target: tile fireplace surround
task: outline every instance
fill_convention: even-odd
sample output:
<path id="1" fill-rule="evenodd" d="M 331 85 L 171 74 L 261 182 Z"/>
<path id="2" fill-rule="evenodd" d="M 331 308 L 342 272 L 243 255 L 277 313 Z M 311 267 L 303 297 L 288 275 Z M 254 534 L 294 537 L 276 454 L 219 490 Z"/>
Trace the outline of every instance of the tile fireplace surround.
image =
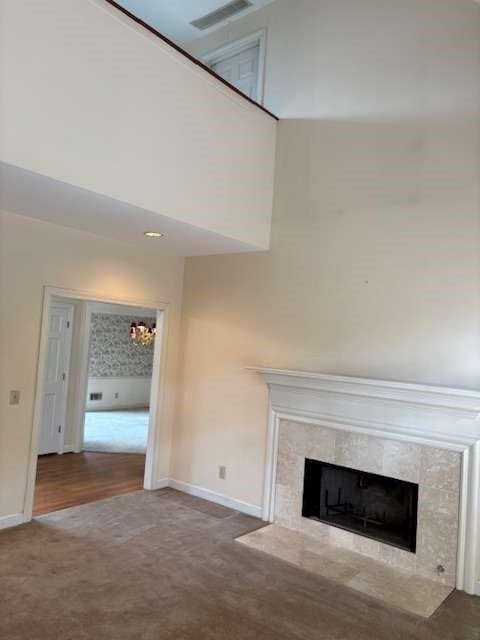
<path id="1" fill-rule="evenodd" d="M 260 368 L 250 368 L 263 376 L 269 388 L 269 414 L 263 512 L 263 519 L 324 541 L 326 536 L 335 546 L 356 552 L 412 575 L 422 576 L 480 596 L 480 494 L 480 392 L 412 384 Z M 302 517 L 303 476 L 305 457 L 419 484 L 417 539 L 416 554 L 353 533 Z M 437 572 L 440 564 L 444 571 Z"/>

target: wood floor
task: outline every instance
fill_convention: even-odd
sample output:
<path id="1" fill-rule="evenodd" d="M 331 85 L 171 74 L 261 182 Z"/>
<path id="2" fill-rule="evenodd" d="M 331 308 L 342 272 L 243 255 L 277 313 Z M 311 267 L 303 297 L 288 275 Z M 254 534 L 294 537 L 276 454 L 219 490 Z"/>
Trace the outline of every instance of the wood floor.
<path id="1" fill-rule="evenodd" d="M 145 454 L 102 453 L 84 452 L 79 454 L 71 453 L 60 455 L 39 456 L 38 463 L 33 515 L 38 515 L 134 491 L 141 489 L 143 485 Z"/>

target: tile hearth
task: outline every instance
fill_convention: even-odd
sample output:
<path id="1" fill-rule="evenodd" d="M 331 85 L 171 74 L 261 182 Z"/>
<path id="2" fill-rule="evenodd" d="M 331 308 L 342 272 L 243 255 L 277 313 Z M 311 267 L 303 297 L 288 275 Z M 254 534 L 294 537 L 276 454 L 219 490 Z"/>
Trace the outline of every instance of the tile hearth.
<path id="1" fill-rule="evenodd" d="M 360 554 L 331 544 L 326 533 L 323 542 L 306 534 L 286 528 L 276 524 L 272 524 L 238 538 L 237 541 L 250 547 L 264 552 L 347 587 L 413 614 L 426 618 L 430 617 L 451 592 L 453 587 L 436 582 L 424 577 L 410 575 Z"/>

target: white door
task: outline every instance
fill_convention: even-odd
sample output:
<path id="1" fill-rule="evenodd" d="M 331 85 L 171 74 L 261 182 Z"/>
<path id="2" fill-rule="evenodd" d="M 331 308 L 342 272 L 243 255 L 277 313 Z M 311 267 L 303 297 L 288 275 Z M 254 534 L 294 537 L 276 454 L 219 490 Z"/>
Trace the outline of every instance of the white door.
<path id="1" fill-rule="evenodd" d="M 224 58 L 210 65 L 213 71 L 236 87 L 253 100 L 257 100 L 259 58 L 260 48 L 258 43 L 240 52 Z"/>
<path id="2" fill-rule="evenodd" d="M 70 359 L 73 307 L 69 305 L 53 304 L 50 309 L 47 344 L 45 370 L 43 383 L 42 416 L 40 435 L 39 454 L 58 453 L 62 451 L 63 445 L 67 399 L 69 363 Z"/>

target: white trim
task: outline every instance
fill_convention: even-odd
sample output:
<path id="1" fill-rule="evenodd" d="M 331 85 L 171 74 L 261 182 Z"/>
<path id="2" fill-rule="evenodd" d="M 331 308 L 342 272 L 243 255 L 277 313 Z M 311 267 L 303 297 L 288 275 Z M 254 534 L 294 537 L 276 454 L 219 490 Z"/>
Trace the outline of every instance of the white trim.
<path id="1" fill-rule="evenodd" d="M 158 490 L 169 487 L 169 478 L 163 478 L 155 481 L 154 486 L 151 488 L 154 490 Z"/>
<path id="2" fill-rule="evenodd" d="M 129 305 L 123 306 L 117 305 L 114 311 L 111 308 L 111 303 L 93 303 L 90 305 L 92 313 L 109 314 L 131 317 L 133 321 L 137 317 L 154 319 L 156 315 L 153 309 L 139 308 Z"/>
<path id="3" fill-rule="evenodd" d="M 360 432 L 379 437 L 420 443 L 430 446 L 462 452 L 462 477 L 460 497 L 456 587 L 470 594 L 478 593 L 480 557 L 480 391 L 448 388 L 396 382 L 263 368 L 248 367 L 248 370 L 262 374 L 269 388 L 269 403 L 262 517 L 268 521 L 273 522 L 275 510 L 275 488 L 279 426 L 280 420 L 292 420 L 337 429 Z"/>
<path id="4" fill-rule="evenodd" d="M 22 524 L 26 522 L 25 518 L 23 513 L 17 513 L 19 514 L 14 514 L 6 516 L 0 517 L 0 530 L 9 528 L 17 526 Z"/>
<path id="5" fill-rule="evenodd" d="M 166 378 L 168 321 L 167 308 L 162 311 L 158 306 L 156 319 L 157 335 L 155 342 L 152 373 L 151 388 L 149 408 L 149 425 L 148 430 L 144 480 L 144 488 L 151 491 L 155 486 L 157 475 L 158 444 L 159 434 L 158 424 L 162 425 L 164 421 L 159 413 L 164 411 L 165 402 L 164 401 L 165 396 Z"/>
<path id="6" fill-rule="evenodd" d="M 259 506 L 244 502 L 210 490 L 205 488 L 201 487 L 182 481 L 171 478 L 168 479 L 168 486 L 179 491 L 210 501 L 254 517 L 261 518 L 262 508 Z"/>
<path id="7" fill-rule="evenodd" d="M 88 378 L 89 383 L 100 384 L 105 381 L 114 383 L 127 381 L 131 380 L 146 381 L 150 382 L 152 376 L 113 376 L 109 377 L 105 376 L 93 376 Z"/>
<path id="8" fill-rule="evenodd" d="M 259 53 L 257 79 L 257 94 L 254 100 L 262 106 L 264 95 L 265 73 L 266 51 L 266 29 L 264 28 L 239 39 L 225 44 L 202 55 L 201 60 L 206 66 L 210 67 L 227 58 L 237 54 L 258 44 L 259 48 Z"/>
<path id="9" fill-rule="evenodd" d="M 100 384 L 106 381 L 114 383 L 126 381 L 131 380 L 146 381 L 150 382 L 152 376 L 113 376 L 109 377 L 105 376 L 94 376 L 87 378 L 90 383 Z"/>
<path id="10" fill-rule="evenodd" d="M 84 301 L 88 303 L 105 303 L 136 307 L 156 309 L 158 337 L 155 342 L 150 405 L 150 416 L 144 482 L 144 489 L 151 489 L 155 486 L 156 462 L 158 455 L 159 432 L 164 422 L 162 415 L 164 407 L 166 352 L 168 329 L 169 303 L 160 301 L 130 300 L 113 298 L 107 295 L 101 296 L 89 292 L 45 286 L 43 300 L 40 343 L 38 359 L 34 412 L 30 444 L 30 450 L 25 492 L 23 518 L 26 523 L 32 519 L 42 406 L 43 384 L 47 343 L 49 310 L 54 298 L 61 298 L 67 301 Z M 89 332 L 85 330 L 82 337 L 83 347 L 80 362 L 82 379 L 78 391 L 85 400 L 88 377 L 88 342 Z M 85 401 L 80 406 L 83 420 Z M 87 322 L 89 317 L 87 308 Z"/>
<path id="11" fill-rule="evenodd" d="M 65 436 L 67 425 L 68 394 L 71 369 L 72 343 L 72 339 L 74 327 L 74 305 L 71 303 L 55 303 L 55 306 L 63 306 L 68 309 L 68 314 L 69 330 L 66 336 L 65 341 L 66 359 L 63 409 L 62 422 L 62 426 L 60 442 L 59 454 L 63 454 L 65 451 Z"/>
<path id="12" fill-rule="evenodd" d="M 82 451 L 83 447 L 85 419 L 86 395 L 88 386 L 88 360 L 90 333 L 90 322 L 91 316 L 88 303 L 84 301 L 81 307 L 80 314 L 80 323 L 78 339 L 79 345 L 78 379 L 77 378 L 78 392 L 75 402 L 75 411 L 73 428 L 74 438 L 74 452 L 78 453 Z"/>

